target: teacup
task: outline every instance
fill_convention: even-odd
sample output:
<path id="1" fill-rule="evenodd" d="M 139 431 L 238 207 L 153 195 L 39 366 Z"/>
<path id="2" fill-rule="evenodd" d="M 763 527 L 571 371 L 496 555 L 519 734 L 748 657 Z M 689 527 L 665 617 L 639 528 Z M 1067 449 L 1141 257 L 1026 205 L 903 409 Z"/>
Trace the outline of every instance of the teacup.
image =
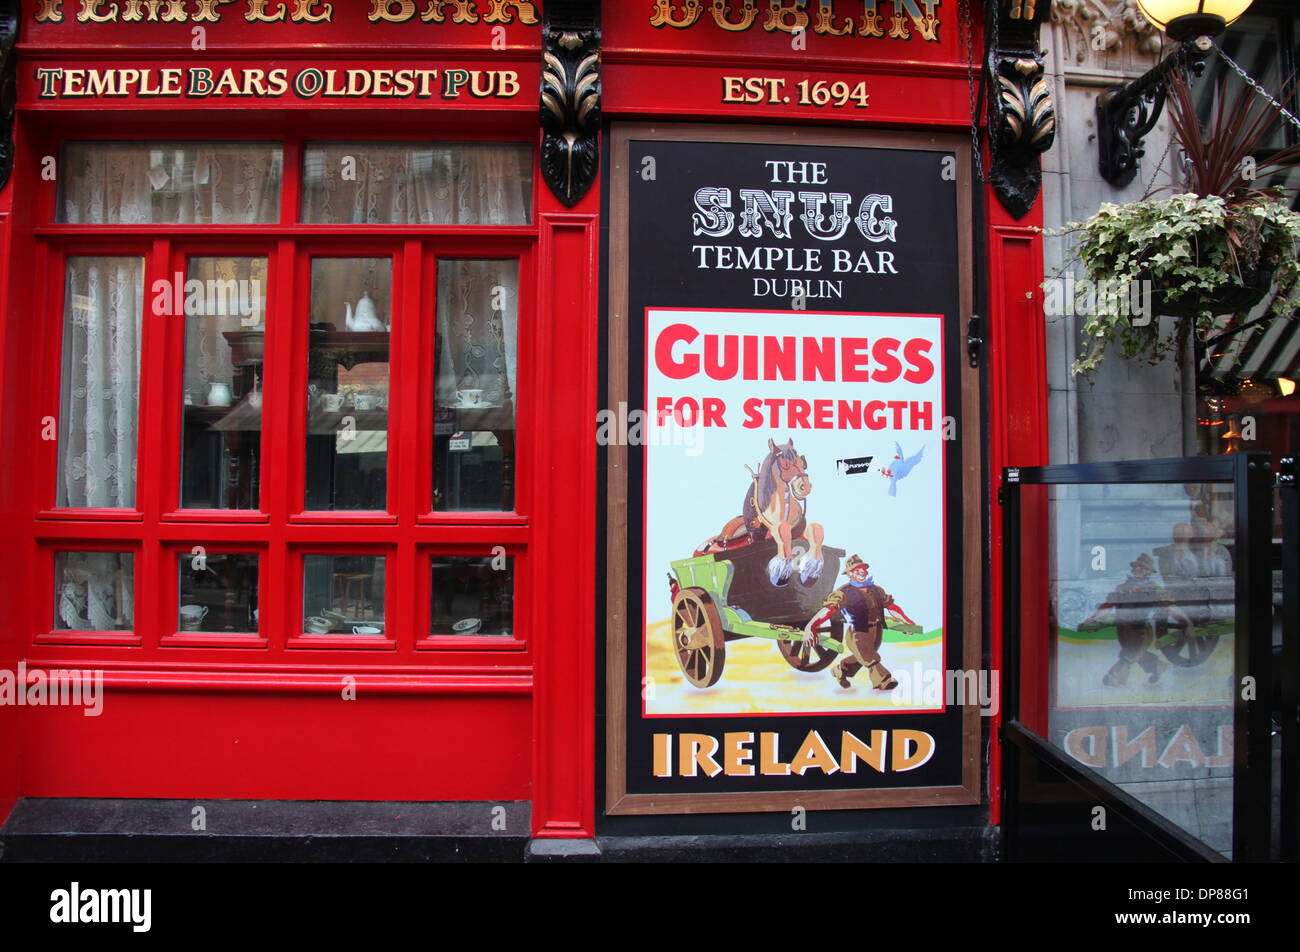
<path id="1" fill-rule="evenodd" d="M 210 610 L 205 606 L 191 604 L 181 606 L 179 612 L 181 627 L 186 630 L 193 630 L 197 629 Z"/>
<path id="2" fill-rule="evenodd" d="M 378 406 L 379 398 L 377 394 L 363 393 L 357 393 L 353 395 L 353 406 L 359 411 L 369 411 L 374 409 Z"/>
<path id="3" fill-rule="evenodd" d="M 482 402 L 484 391 L 481 389 L 461 389 L 456 391 L 456 398 L 458 403 L 462 406 L 479 406 Z"/>
<path id="4" fill-rule="evenodd" d="M 306 619 L 306 630 L 311 633 L 329 633 L 333 626 L 328 619 L 318 616 L 311 616 Z"/>
<path id="5" fill-rule="evenodd" d="M 321 405 L 323 409 L 329 412 L 338 412 L 343 408 L 344 399 L 341 394 L 329 393 L 321 394 Z"/>
<path id="6" fill-rule="evenodd" d="M 379 627 L 364 625 L 359 625 L 352 628 L 353 633 L 359 635 L 377 635 L 382 633 L 382 631 Z"/>

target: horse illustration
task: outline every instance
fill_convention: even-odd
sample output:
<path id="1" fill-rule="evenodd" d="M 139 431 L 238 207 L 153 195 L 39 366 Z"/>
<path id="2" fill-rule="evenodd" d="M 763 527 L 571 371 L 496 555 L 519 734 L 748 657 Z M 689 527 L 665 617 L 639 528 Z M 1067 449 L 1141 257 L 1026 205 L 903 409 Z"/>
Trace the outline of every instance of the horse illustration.
<path id="1" fill-rule="evenodd" d="M 794 572 L 793 543 L 795 539 L 804 539 L 812 546 L 799 560 L 800 581 L 806 584 L 820 576 L 824 562 L 822 547 L 824 533 L 821 524 L 806 522 L 805 502 L 811 490 L 811 482 L 806 472 L 806 459 L 795 451 L 792 439 L 779 448 L 769 437 L 769 452 L 756 471 L 749 467 L 752 480 L 743 500 L 742 515 L 730 519 L 718 534 L 709 539 L 696 551 L 696 555 L 722 551 L 769 536 L 777 541 L 778 552 L 768 563 L 769 579 L 774 586 L 786 585 Z"/>

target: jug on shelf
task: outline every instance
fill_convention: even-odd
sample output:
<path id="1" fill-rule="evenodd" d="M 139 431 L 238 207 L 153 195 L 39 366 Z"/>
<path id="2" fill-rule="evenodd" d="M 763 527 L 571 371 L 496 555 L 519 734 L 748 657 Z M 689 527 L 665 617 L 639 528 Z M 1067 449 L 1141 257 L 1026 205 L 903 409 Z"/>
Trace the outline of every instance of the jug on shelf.
<path id="1" fill-rule="evenodd" d="M 215 381 L 211 383 L 207 396 L 207 405 L 214 407 L 227 407 L 231 406 L 232 400 L 232 393 L 230 387 L 223 382 Z"/>

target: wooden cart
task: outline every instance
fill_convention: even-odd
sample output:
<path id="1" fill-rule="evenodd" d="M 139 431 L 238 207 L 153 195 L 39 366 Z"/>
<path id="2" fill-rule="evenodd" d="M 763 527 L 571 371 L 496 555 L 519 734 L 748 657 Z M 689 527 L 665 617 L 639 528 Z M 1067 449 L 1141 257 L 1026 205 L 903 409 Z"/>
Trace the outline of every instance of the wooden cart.
<path id="1" fill-rule="evenodd" d="M 796 573 L 783 587 L 770 584 L 766 565 L 778 550 L 774 540 L 766 539 L 732 549 L 671 562 L 674 575 L 668 576 L 673 603 L 672 630 L 674 653 L 685 678 L 699 688 L 711 687 L 720 680 L 724 666 L 726 642 L 748 636 L 775 640 L 782 657 L 794 669 L 811 673 L 828 667 L 843 649 L 841 616 L 834 615 L 827 634 L 819 632 L 816 646 L 805 641 L 803 627 L 822 608 L 828 595 L 841 582 L 840 569 L 845 550 L 823 546 L 824 564 L 820 576 L 804 585 Z M 798 539 L 794 546 L 795 562 L 808 549 L 808 543 Z M 887 627 L 920 630 L 888 620 Z"/>

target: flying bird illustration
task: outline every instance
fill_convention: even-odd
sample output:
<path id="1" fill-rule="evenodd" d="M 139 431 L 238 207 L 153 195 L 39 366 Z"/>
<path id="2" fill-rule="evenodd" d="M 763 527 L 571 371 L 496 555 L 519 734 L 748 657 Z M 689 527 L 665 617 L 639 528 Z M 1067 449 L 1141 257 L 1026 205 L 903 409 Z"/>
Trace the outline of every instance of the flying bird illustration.
<path id="1" fill-rule="evenodd" d="M 910 474 L 915 467 L 921 460 L 924 450 L 924 445 L 914 456 L 906 457 L 899 443 L 894 442 L 895 454 L 893 461 L 885 467 L 881 468 L 880 472 L 890 480 L 889 495 L 893 497 L 897 495 L 896 491 L 897 483 Z"/>

